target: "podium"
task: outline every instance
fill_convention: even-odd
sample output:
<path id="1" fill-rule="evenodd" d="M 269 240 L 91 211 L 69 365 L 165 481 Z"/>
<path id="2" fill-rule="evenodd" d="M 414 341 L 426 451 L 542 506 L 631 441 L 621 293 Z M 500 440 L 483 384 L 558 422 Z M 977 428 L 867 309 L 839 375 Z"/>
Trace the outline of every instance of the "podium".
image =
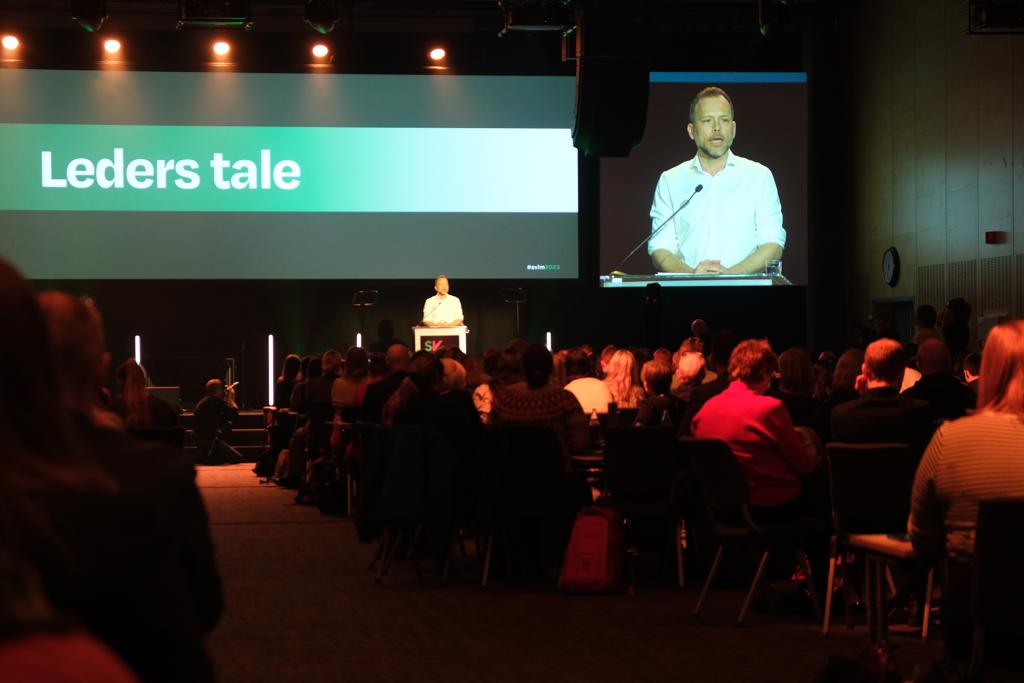
<path id="1" fill-rule="evenodd" d="M 431 353 L 457 346 L 463 353 L 467 352 L 466 337 L 469 329 L 464 325 L 457 326 L 441 327 L 413 326 L 412 330 L 414 334 L 414 349 L 426 351 Z"/>

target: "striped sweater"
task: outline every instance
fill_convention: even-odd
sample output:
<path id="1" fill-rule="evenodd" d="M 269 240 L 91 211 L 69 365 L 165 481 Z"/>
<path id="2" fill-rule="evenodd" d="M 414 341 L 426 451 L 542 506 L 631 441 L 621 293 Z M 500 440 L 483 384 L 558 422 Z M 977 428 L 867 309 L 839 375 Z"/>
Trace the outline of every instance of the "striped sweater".
<path id="1" fill-rule="evenodd" d="M 924 558 L 937 558 L 944 547 L 950 558 L 966 561 L 972 557 L 978 504 L 980 500 L 1024 497 L 1024 419 L 1016 415 L 988 411 L 943 424 L 935 433 L 919 464 L 912 493 L 910 527 L 914 548 Z"/>

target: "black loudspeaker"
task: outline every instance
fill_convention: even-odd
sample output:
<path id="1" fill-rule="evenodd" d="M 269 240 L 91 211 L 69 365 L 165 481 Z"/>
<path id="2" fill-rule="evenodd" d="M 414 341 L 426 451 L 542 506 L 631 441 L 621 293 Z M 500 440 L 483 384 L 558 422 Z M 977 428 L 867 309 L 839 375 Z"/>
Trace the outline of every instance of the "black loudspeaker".
<path id="1" fill-rule="evenodd" d="M 649 67 L 647 58 L 631 57 L 586 56 L 581 58 L 578 70 L 575 125 L 573 131 L 574 145 L 589 157 L 626 157 L 642 139 L 646 123 L 649 87 Z"/>

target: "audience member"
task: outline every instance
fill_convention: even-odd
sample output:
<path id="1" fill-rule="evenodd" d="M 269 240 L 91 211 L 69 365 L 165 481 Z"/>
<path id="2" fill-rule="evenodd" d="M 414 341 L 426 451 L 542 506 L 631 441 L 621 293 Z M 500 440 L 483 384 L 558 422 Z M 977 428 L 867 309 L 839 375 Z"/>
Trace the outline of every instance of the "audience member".
<path id="1" fill-rule="evenodd" d="M 857 380 L 861 393 L 860 397 L 836 406 L 831 412 L 831 440 L 839 442 L 878 443 L 908 443 L 918 455 L 923 451 L 935 426 L 926 403 L 898 394 L 905 370 L 905 357 L 902 345 L 897 340 L 881 339 L 870 344 L 865 351 L 861 375 Z"/>
<path id="2" fill-rule="evenodd" d="M 288 354 L 284 360 L 281 373 L 276 379 L 274 389 L 274 405 L 280 408 L 289 406 L 291 396 L 295 386 L 300 380 L 300 376 L 302 368 L 302 361 L 299 356 L 292 354 Z"/>
<path id="3" fill-rule="evenodd" d="M 390 346 L 386 353 L 387 375 L 379 382 L 369 385 L 366 389 L 362 406 L 362 420 L 376 424 L 381 422 L 381 412 L 385 404 L 408 375 L 410 356 L 409 349 L 403 344 L 397 343 Z"/>
<path id="4" fill-rule="evenodd" d="M 479 382 L 473 388 L 472 398 L 481 420 L 486 425 L 489 421 L 493 396 L 492 383 L 498 374 L 501 352 L 493 348 L 486 351 L 482 359 L 482 371 Z"/>
<path id="5" fill-rule="evenodd" d="M 752 509 L 771 508 L 795 504 L 801 493 L 800 477 L 810 474 L 817 464 L 794 430 L 792 420 L 780 400 L 765 395 L 777 366 L 777 358 L 766 340 L 746 340 L 735 347 L 729 362 L 729 375 L 733 379 L 725 391 L 709 399 L 693 419 L 692 434 L 699 438 L 719 439 L 728 444 L 739 461 L 748 489 L 749 501 Z"/>
<path id="6" fill-rule="evenodd" d="M 674 427 L 678 427 L 683 405 L 671 392 L 672 369 L 668 362 L 661 360 L 651 360 L 644 364 L 641 370 L 641 379 L 646 396 L 638 405 L 638 411 L 634 424 L 644 426 L 670 425 Z"/>
<path id="7" fill-rule="evenodd" d="M 914 548 L 925 560 L 947 559 L 946 586 L 943 595 L 943 620 L 947 654 L 954 660 L 964 662 L 969 658 L 972 638 L 972 621 L 970 611 L 971 574 L 975 526 L 979 501 L 990 499 L 1024 497 L 1024 320 L 997 325 L 989 335 L 982 360 L 976 413 L 939 426 L 919 465 L 913 489 L 910 528 Z"/>
<path id="8" fill-rule="evenodd" d="M 933 339 L 942 340 L 942 333 L 936 328 L 937 316 L 937 312 L 935 308 L 928 304 L 922 304 L 917 309 L 915 318 L 917 329 L 912 342 L 919 347 L 926 341 Z"/>
<path id="9" fill-rule="evenodd" d="M 299 378 L 294 387 L 289 400 L 289 404 L 292 410 L 301 415 L 308 415 L 307 402 L 307 389 L 310 381 L 322 377 L 322 365 L 320 356 L 305 356 L 302 361 L 303 366 Z"/>
<path id="10" fill-rule="evenodd" d="M 827 401 L 828 397 L 831 392 L 833 378 L 837 362 L 835 354 L 830 351 L 822 351 L 815 362 L 813 371 L 814 377 L 814 381 L 812 395 L 814 399 L 823 404 Z"/>
<path id="11" fill-rule="evenodd" d="M 604 381 L 610 392 L 613 400 L 617 405 L 619 409 L 631 409 L 636 408 L 639 402 L 644 396 L 643 390 L 640 385 L 638 369 L 633 353 L 625 349 L 618 349 L 612 356 L 606 366 Z"/>
<path id="12" fill-rule="evenodd" d="M 906 396 L 927 402 L 934 421 L 950 420 L 961 417 L 974 407 L 977 397 L 973 391 L 954 377 L 952 373 L 952 362 L 947 348 L 944 342 L 936 338 L 932 338 L 923 343 L 918 352 L 919 369 L 923 377 L 912 387 L 904 392 Z"/>
<path id="13" fill-rule="evenodd" d="M 494 395 L 490 422 L 494 424 L 513 423 L 525 423 L 545 425 L 552 429 L 566 453 L 586 451 L 589 445 L 589 422 L 579 403 L 573 394 L 564 389 L 550 385 L 550 376 L 553 365 L 551 354 L 542 344 L 532 344 L 522 358 L 526 381 L 526 388 L 519 388 L 512 386 L 497 390 Z"/>
<path id="14" fill-rule="evenodd" d="M 467 375 L 464 366 L 459 362 L 450 358 L 442 358 L 443 372 L 443 388 L 442 393 L 453 391 L 465 391 L 466 387 L 466 379 Z"/>
<path id="15" fill-rule="evenodd" d="M 670 391 L 683 405 L 687 404 L 690 400 L 694 389 L 702 385 L 709 373 L 706 369 L 705 357 L 700 351 L 694 350 L 681 350 L 677 355 L 676 370 L 670 380 Z"/>
<path id="16" fill-rule="evenodd" d="M 204 397 L 196 406 L 193 419 L 193 431 L 198 453 L 198 462 L 205 464 L 233 464 L 241 462 L 241 455 L 224 439 L 230 432 L 234 423 L 238 418 L 238 409 L 235 399 L 234 387 L 226 387 L 221 379 L 211 379 L 206 384 Z"/>
<path id="17" fill-rule="evenodd" d="M 779 356 L 779 374 L 778 389 L 768 393 L 780 400 L 788 411 L 794 425 L 808 427 L 818 434 L 824 444 L 829 436 L 828 421 L 829 415 L 824 405 L 812 397 L 814 373 L 810 357 L 802 348 L 790 348 Z"/>
<path id="18" fill-rule="evenodd" d="M 611 360 L 617 349 L 613 344 L 607 344 L 602 350 L 600 355 L 598 369 L 599 373 L 598 377 L 603 380 L 607 373 L 607 367 Z"/>
<path id="19" fill-rule="evenodd" d="M 568 382 L 567 363 L 568 350 L 559 350 L 553 354 L 553 369 L 551 379 L 551 383 L 556 386 L 564 388 Z"/>
<path id="20" fill-rule="evenodd" d="M 719 330 L 712 338 L 710 362 L 712 371 L 717 373 L 716 378 L 712 381 L 702 384 L 691 391 L 690 399 L 681 418 L 679 427 L 681 435 L 689 435 L 691 431 L 691 423 L 693 418 L 710 398 L 723 392 L 730 385 L 729 368 L 729 362 L 733 351 L 737 344 L 736 334 L 730 330 Z"/>
<path id="21" fill-rule="evenodd" d="M 859 394 L 856 387 L 856 381 L 861 372 L 865 354 L 860 349 L 849 349 L 840 355 L 836 363 L 835 370 L 831 384 L 831 389 L 826 401 L 826 407 L 830 413 L 838 405 L 858 398 Z"/>
<path id="22" fill-rule="evenodd" d="M 30 534 L 40 557 L 35 561 L 54 607 L 77 617 L 81 623 L 125 660 L 143 681 L 213 681 L 212 667 L 202 642 L 202 633 L 211 630 L 222 614 L 222 592 L 215 565 L 205 509 L 194 482 L 195 468 L 181 452 L 98 426 L 92 417 L 108 357 L 100 318 L 94 307 L 62 293 L 46 293 L 39 295 L 63 386 L 62 403 L 71 412 L 74 437 L 83 459 L 92 460 L 113 483 L 112 493 L 76 491 L 74 481 L 62 491 L 54 487 L 40 488 L 32 500 L 47 517 L 48 533 Z M 36 409 L 24 396 L 19 396 L 18 411 Z M 37 346 L 33 357 L 41 363 L 39 350 L 46 346 Z M 13 336 L 30 334 L 25 328 L 17 327 L 18 334 Z M 63 457 L 75 458 L 73 451 L 63 451 Z M 62 544 L 58 549 L 48 545 L 50 541 Z M 33 388 L 44 385 L 34 377 Z M 41 431 L 34 437 L 44 444 Z"/>
<path id="23" fill-rule="evenodd" d="M 564 388 L 576 397 L 586 415 L 591 416 L 595 414 L 607 414 L 608 404 L 613 400 L 611 392 L 605 382 L 596 378 L 592 355 L 588 355 L 582 348 L 570 350 L 566 362 L 566 368 L 569 381 Z"/>
<path id="24" fill-rule="evenodd" d="M 350 409 L 357 408 L 360 404 L 369 381 L 369 358 L 367 352 L 360 347 L 351 347 L 347 352 L 341 374 L 331 385 L 331 404 L 340 412 Z"/>
<path id="25" fill-rule="evenodd" d="M 900 336 L 898 331 L 893 324 L 891 315 L 883 311 L 878 311 L 871 317 L 874 325 L 874 333 L 875 339 L 890 339 L 900 341 Z"/>
<path id="26" fill-rule="evenodd" d="M 122 393 L 110 406 L 110 410 L 121 418 L 127 428 L 167 428 L 179 425 L 176 410 L 164 401 L 146 392 L 146 379 L 144 371 L 132 358 L 120 364 L 115 374 Z"/>
<path id="27" fill-rule="evenodd" d="M 961 297 L 956 297 L 948 302 L 942 322 L 941 329 L 942 335 L 949 351 L 955 367 L 959 366 L 967 352 L 970 341 L 970 320 L 972 309 L 969 303 Z"/>

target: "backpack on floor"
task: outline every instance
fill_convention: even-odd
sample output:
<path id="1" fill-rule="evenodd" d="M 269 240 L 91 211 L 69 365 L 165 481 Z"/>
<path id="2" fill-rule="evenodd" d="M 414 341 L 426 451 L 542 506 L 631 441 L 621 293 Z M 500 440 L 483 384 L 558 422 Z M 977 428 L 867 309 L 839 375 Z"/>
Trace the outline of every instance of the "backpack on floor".
<path id="1" fill-rule="evenodd" d="M 566 592 L 589 593 L 604 592 L 619 588 L 623 583 L 623 566 L 624 538 L 622 516 L 611 507 L 593 506 L 581 510 L 576 517 L 560 577 L 560 585 Z"/>

